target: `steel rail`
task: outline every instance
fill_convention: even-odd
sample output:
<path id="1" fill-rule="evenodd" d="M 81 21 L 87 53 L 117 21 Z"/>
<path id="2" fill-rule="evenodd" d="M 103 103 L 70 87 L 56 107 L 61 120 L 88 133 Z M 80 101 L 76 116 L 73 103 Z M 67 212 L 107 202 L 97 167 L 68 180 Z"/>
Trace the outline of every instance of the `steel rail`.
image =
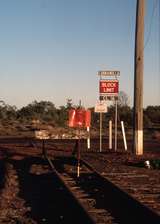
<path id="1" fill-rule="evenodd" d="M 66 184 L 64 180 L 62 179 L 60 174 L 58 173 L 53 164 L 51 160 L 48 156 L 46 156 L 46 160 L 47 160 L 52 170 L 57 177 L 58 180 L 63 187 L 67 191 L 70 198 L 70 200 L 72 200 L 73 205 L 74 203 L 74 208 L 78 210 L 79 215 L 80 219 L 84 222 L 82 223 L 89 224 L 95 224 L 95 221 L 93 219 L 84 207 L 82 203 L 76 198 L 70 189 Z"/>
<path id="2" fill-rule="evenodd" d="M 98 179 L 100 184 L 102 185 L 106 195 L 108 196 L 108 200 L 112 201 L 115 200 L 116 206 L 120 208 L 120 212 L 116 214 L 123 220 L 123 223 L 126 223 L 123 217 L 127 216 L 126 217 L 126 218 L 131 221 L 128 223 L 137 223 L 138 220 L 140 223 L 151 224 L 156 224 L 160 223 L 160 216 L 155 212 L 143 204 L 123 190 L 121 189 L 113 183 L 106 177 L 102 176 L 98 171 L 85 160 L 81 158 L 81 164 L 82 162 L 85 166 L 93 171 Z M 114 212 L 114 210 L 118 211 L 115 208 L 115 204 L 114 203 L 110 203 L 111 208 Z"/>
<path id="3" fill-rule="evenodd" d="M 81 163 L 83 163 L 89 169 L 93 171 L 99 182 L 104 191 L 105 195 L 107 195 L 107 198 L 105 204 L 107 208 L 111 211 L 111 214 L 113 211 L 113 217 L 114 217 L 118 220 L 120 220 L 120 223 L 136 223 L 137 221 L 143 223 L 147 224 L 153 223 L 157 224 L 160 223 L 160 217 L 158 214 L 142 203 L 123 190 L 112 182 L 108 178 L 103 176 L 92 167 L 88 162 L 83 159 L 81 159 Z M 70 193 L 76 202 L 76 203 L 80 204 L 84 211 L 87 212 L 83 205 L 80 202 L 74 195 L 70 189 L 65 183 L 65 182 L 61 177 L 61 176 L 56 170 L 51 160 L 48 157 L 48 161 L 51 167 L 57 175 L 61 180 L 62 183 Z M 88 214 L 89 218 L 90 217 L 93 222 L 90 223 L 95 223 L 89 213 Z"/>

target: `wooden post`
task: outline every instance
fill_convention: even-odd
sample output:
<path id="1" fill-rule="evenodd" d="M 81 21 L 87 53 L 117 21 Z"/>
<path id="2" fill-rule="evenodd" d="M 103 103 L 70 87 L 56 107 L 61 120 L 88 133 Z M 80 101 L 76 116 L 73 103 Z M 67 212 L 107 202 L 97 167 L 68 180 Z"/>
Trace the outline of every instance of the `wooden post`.
<path id="1" fill-rule="evenodd" d="M 102 152 L 102 112 L 100 112 L 100 152 Z"/>
<path id="2" fill-rule="evenodd" d="M 133 136 L 134 140 L 133 146 L 134 144 L 134 153 L 137 155 L 142 155 L 143 153 L 143 61 L 144 41 L 144 10 L 145 0 L 137 0 L 136 22 L 135 45 L 135 49 L 134 70 L 134 128 L 133 126 L 134 130 Z"/>

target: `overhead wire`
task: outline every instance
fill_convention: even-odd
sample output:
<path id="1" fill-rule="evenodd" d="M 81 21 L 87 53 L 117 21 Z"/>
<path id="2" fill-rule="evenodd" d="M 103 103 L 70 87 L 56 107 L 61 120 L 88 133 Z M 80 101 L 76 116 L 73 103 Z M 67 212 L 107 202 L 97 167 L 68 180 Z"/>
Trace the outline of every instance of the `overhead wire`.
<path id="1" fill-rule="evenodd" d="M 156 19 L 158 19 L 157 23 L 158 27 L 157 34 L 158 39 L 157 41 L 155 36 L 155 40 L 157 43 L 157 48 L 155 50 L 156 57 L 158 61 L 157 62 L 156 64 L 158 76 L 157 79 L 157 80 L 160 85 L 160 0 L 154 0 L 153 7 L 151 15 L 151 17 L 150 21 L 147 35 L 146 35 L 147 37 L 144 44 L 143 51 L 149 43 L 149 42 L 151 38 L 152 31 L 154 19 L 156 16 Z M 159 96 L 157 96 L 159 100 L 159 101 L 160 102 L 160 87 L 158 90 L 158 94 Z M 160 105 L 160 103 L 159 102 L 159 105 Z M 158 49 L 158 53 L 157 51 Z"/>
<path id="2" fill-rule="evenodd" d="M 152 30 L 153 22 L 153 21 L 155 14 L 156 8 L 157 8 L 159 4 L 158 4 L 160 0 L 155 0 L 153 6 L 151 17 L 151 20 L 150 21 L 148 33 L 144 44 L 144 48 L 142 49 L 145 49 L 150 39 Z"/>
<path id="3" fill-rule="evenodd" d="M 159 4 L 160 0 L 154 0 L 153 9 L 152 8 L 151 18 L 149 26 L 148 32 L 146 36 L 147 36 L 145 42 L 144 40 L 144 45 L 142 50 L 144 51 L 149 42 L 149 41 L 151 37 L 153 22 L 153 21 L 155 14 L 156 8 L 158 8 L 158 6 L 160 3 Z"/>

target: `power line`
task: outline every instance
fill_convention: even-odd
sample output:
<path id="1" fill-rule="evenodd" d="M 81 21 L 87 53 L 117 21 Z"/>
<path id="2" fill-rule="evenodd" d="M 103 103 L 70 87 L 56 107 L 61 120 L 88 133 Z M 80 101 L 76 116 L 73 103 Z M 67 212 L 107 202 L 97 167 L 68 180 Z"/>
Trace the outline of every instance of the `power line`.
<path id="1" fill-rule="evenodd" d="M 157 9 L 159 0 L 155 0 L 153 6 L 151 17 L 149 28 L 146 40 L 145 39 L 144 49 L 145 49 L 150 39 L 152 29 L 154 14 L 155 16 L 156 7 Z"/>

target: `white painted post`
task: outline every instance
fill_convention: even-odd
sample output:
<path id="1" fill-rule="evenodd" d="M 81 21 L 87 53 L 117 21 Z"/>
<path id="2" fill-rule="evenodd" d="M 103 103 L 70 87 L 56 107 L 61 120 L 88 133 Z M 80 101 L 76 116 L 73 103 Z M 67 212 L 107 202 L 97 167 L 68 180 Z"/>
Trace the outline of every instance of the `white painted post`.
<path id="1" fill-rule="evenodd" d="M 127 151 L 127 145 L 125 131 L 124 127 L 124 123 L 125 122 L 121 121 L 121 126 L 122 130 L 123 138 L 124 143 L 125 151 Z"/>
<path id="2" fill-rule="evenodd" d="M 90 149 L 90 129 L 91 128 L 87 127 L 87 149 Z"/>
<path id="3" fill-rule="evenodd" d="M 112 149 L 112 120 L 110 120 L 109 123 L 109 149 Z"/>

